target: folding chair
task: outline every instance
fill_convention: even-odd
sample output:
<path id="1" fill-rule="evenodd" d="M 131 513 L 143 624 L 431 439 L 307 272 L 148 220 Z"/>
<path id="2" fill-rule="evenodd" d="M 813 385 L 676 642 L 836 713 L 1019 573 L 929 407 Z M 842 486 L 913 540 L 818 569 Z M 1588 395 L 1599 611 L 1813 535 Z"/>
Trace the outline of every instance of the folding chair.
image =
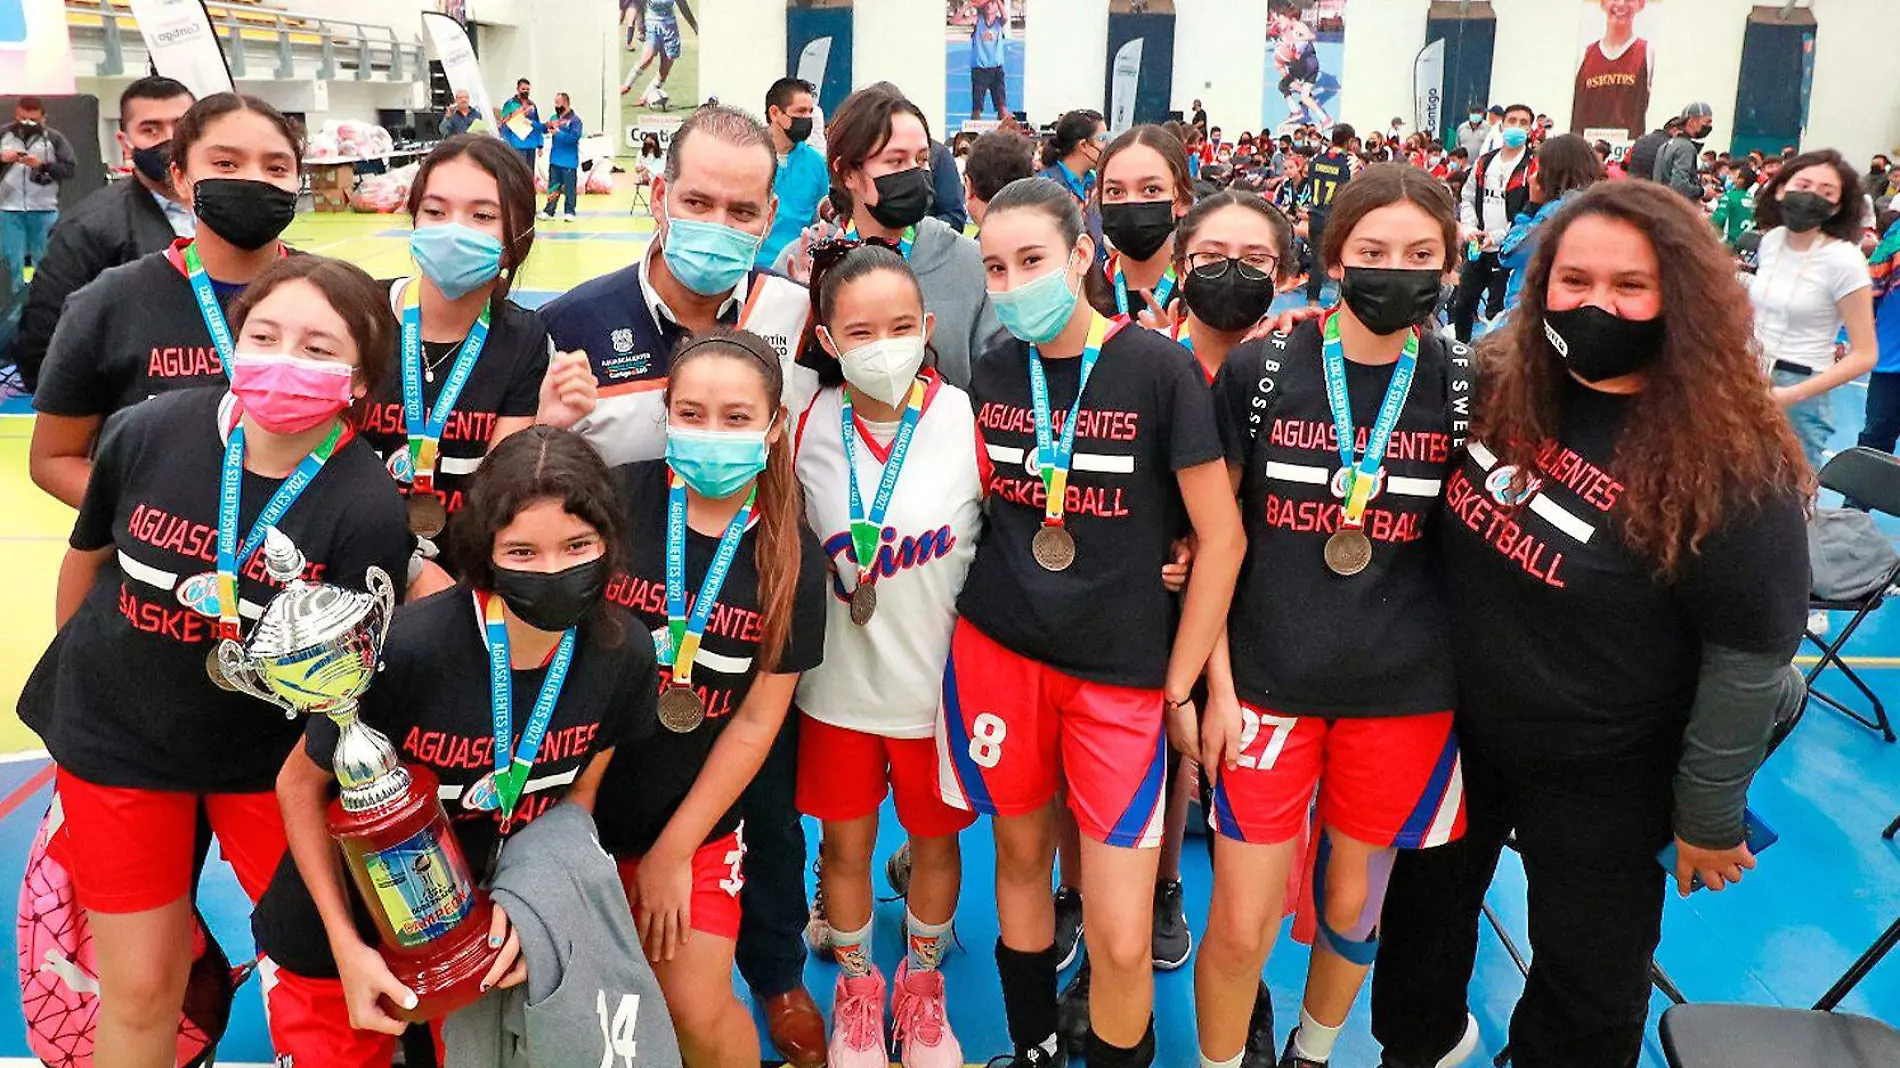
<path id="1" fill-rule="evenodd" d="M 1858 599 L 1837 601 L 1810 597 L 1809 611 L 1850 612 L 1853 616 L 1832 640 L 1808 630 L 1803 636 L 1819 650 L 1819 660 L 1805 673 L 1810 698 L 1822 702 L 1854 721 L 1881 734 L 1887 743 L 1895 743 L 1896 735 L 1882 700 L 1840 654 L 1864 621 L 1883 604 L 1896 577 L 1900 577 L 1899 565 L 1876 588 Z M 1900 459 L 1867 447 L 1857 447 L 1838 453 L 1825 464 L 1819 476 L 1821 487 L 1839 492 L 1850 501 L 1858 501 L 1874 511 L 1900 517 Z M 1831 667 L 1845 676 L 1867 701 L 1872 713 L 1863 713 L 1815 687 L 1818 678 Z"/>
<path id="2" fill-rule="evenodd" d="M 636 180 L 633 189 L 630 211 L 635 214 L 639 214 L 644 211 L 650 211 L 650 202 L 648 194 L 649 185 L 645 182 L 640 182 Z"/>
<path id="3" fill-rule="evenodd" d="M 1665 1012 L 1660 1023 L 1661 1045 L 1670 1068 L 1778 1068 L 1797 1064 L 1847 1068 L 1889 1068 L 1900 1063 L 1900 1031 L 1876 1019 L 1832 1011 L 1900 940 L 1900 919 L 1896 919 L 1810 1010 L 1744 1005 L 1676 1005 Z"/>
<path id="4" fill-rule="evenodd" d="M 1792 733 L 1805 714 L 1807 703 L 1804 697 L 1789 701 L 1778 709 L 1764 755 L 1764 762 Z M 1481 903 L 1482 912 L 1520 973 L 1528 979 L 1529 961 L 1504 926 L 1502 920 L 1487 900 Z M 1649 968 L 1649 977 L 1652 985 L 1673 1003 L 1671 1011 L 1686 1004 L 1688 1000 L 1664 969 L 1652 958 Z M 1508 1043 L 1493 1059 L 1493 1068 L 1503 1068 L 1511 1062 L 1511 1051 Z M 1506 847 L 1516 849 L 1514 836 L 1506 839 Z M 1900 829 L 1900 819 L 1896 819 L 1895 826 Z"/>

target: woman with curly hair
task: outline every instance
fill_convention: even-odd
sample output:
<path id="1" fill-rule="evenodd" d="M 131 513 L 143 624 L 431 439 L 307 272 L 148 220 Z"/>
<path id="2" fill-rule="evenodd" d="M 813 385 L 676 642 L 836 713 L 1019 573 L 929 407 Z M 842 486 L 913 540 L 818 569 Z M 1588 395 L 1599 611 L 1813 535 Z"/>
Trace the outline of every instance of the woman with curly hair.
<path id="1" fill-rule="evenodd" d="M 1686 895 L 1695 879 L 1718 891 L 1755 864 L 1744 838 L 1744 800 L 1781 703 L 1799 692 L 1788 665 L 1800 642 L 1809 580 L 1802 514 L 1809 480 L 1800 448 L 1750 351 L 1750 307 L 1724 247 L 1701 215 L 1666 187 L 1642 182 L 1593 185 L 1549 221 L 1512 321 L 1481 349 L 1472 445 L 1448 480 L 1438 521 L 1459 689 L 1457 715 L 1468 822 L 1462 842 L 1399 856 L 1386 902 L 1372 1021 L 1388 1065 L 1436 1065 L 1464 1034 L 1480 903 L 1512 830 L 1529 885 L 1532 970 L 1511 1026 L 1513 1058 L 1520 1067 L 1636 1065 L 1647 1010 L 1649 961 L 1658 941 L 1666 880 Z M 1675 860 L 1665 874 L 1658 854 L 1673 843 Z"/>

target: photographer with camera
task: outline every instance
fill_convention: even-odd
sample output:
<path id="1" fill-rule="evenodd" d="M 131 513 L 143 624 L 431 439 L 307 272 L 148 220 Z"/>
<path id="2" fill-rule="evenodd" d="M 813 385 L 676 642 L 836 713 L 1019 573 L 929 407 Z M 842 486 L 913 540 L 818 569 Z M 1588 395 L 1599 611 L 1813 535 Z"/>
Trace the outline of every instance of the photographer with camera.
<path id="1" fill-rule="evenodd" d="M 23 285 L 26 262 L 38 263 L 45 250 L 47 237 L 57 216 L 59 184 L 75 175 L 76 163 L 72 148 L 65 136 L 45 124 L 44 104 L 38 97 L 24 96 L 16 102 L 13 123 L 0 128 L 0 248 L 13 286 Z"/>

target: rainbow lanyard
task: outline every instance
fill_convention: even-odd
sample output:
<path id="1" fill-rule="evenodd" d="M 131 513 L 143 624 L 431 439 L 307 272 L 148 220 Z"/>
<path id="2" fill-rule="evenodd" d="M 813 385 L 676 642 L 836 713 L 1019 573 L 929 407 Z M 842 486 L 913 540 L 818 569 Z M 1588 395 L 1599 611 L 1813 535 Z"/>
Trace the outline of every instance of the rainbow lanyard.
<path id="1" fill-rule="evenodd" d="M 1121 267 L 1121 257 L 1117 254 L 1113 275 L 1116 307 L 1120 315 L 1125 316 L 1130 315 L 1129 293 Z M 1173 294 L 1177 281 L 1176 271 L 1171 263 L 1162 278 L 1153 289 L 1154 302 L 1157 307 L 1165 308 Z"/>
<path id="2" fill-rule="evenodd" d="M 518 744 L 513 744 L 513 690 L 511 653 L 501 599 L 478 592 L 474 593 L 478 615 L 482 620 L 490 667 L 491 713 L 494 748 L 494 781 L 495 807 L 504 819 L 511 815 L 521 795 L 541 747 L 573 659 L 577 629 L 571 626 L 564 632 Z"/>
<path id="3" fill-rule="evenodd" d="M 685 556 L 687 500 L 684 481 L 675 473 L 670 477 L 666 558 L 666 596 L 668 615 L 669 649 L 660 650 L 659 661 L 673 670 L 673 686 L 689 688 L 694 664 L 705 630 L 754 509 L 758 491 L 755 481 L 744 504 L 723 531 L 713 561 L 703 579 L 689 617 L 686 606 L 685 583 Z"/>
<path id="4" fill-rule="evenodd" d="M 905 228 L 898 241 L 898 252 L 907 262 L 911 257 L 917 230 L 917 226 L 913 225 Z M 845 237 L 857 240 L 857 231 L 854 222 L 845 229 Z"/>
<path id="5" fill-rule="evenodd" d="M 1323 360 L 1327 389 L 1343 468 L 1352 472 L 1348 478 L 1346 500 L 1339 526 L 1349 530 L 1363 526 L 1363 515 L 1379 477 L 1392 433 L 1396 428 L 1415 375 L 1418 351 L 1418 331 L 1410 331 L 1394 370 L 1374 426 L 1370 429 L 1364 456 L 1355 459 L 1355 431 L 1346 382 L 1345 361 L 1336 312 L 1327 317 L 1323 331 Z"/>
<path id="6" fill-rule="evenodd" d="M 444 381 L 435 405 L 425 413 L 422 374 L 421 317 L 419 303 L 420 281 L 413 279 L 405 286 L 403 302 L 401 367 L 405 423 L 412 485 L 417 493 L 432 493 L 440 445 L 448 419 L 484 347 L 490 324 L 490 306 L 485 304 L 477 321 L 467 336 L 454 363 Z"/>
<path id="7" fill-rule="evenodd" d="M 1074 453 L 1074 442 L 1084 393 L 1098 360 L 1110 323 L 1099 315 L 1094 315 L 1081 361 L 1077 391 L 1059 438 L 1054 432 L 1046 377 L 1038 348 L 1031 344 L 1028 361 L 1039 467 L 1046 495 L 1044 526 L 1063 527 L 1067 485 Z"/>
<path id="8" fill-rule="evenodd" d="M 194 245 L 189 244 L 184 247 L 182 254 L 189 283 L 205 326 L 210 336 L 228 378 L 231 373 L 230 362 L 234 349 L 234 339 L 211 282 Z"/>
<path id="9" fill-rule="evenodd" d="M 241 418 L 230 429 L 223 456 L 220 479 L 217 536 L 217 638 L 235 640 L 241 637 L 237 575 L 240 563 L 249 560 L 265 539 L 267 530 L 278 523 L 325 465 L 343 437 L 344 425 L 340 419 L 320 445 L 303 459 L 267 502 L 239 547 L 237 532 L 245 447 L 245 433 Z"/>
<path id="10" fill-rule="evenodd" d="M 841 420 L 849 499 L 851 535 L 859 570 L 858 581 L 860 585 L 870 582 L 885 517 L 924 406 L 926 382 L 921 377 L 914 382 L 867 518 L 856 476 L 854 413 L 848 387 L 841 389 Z"/>

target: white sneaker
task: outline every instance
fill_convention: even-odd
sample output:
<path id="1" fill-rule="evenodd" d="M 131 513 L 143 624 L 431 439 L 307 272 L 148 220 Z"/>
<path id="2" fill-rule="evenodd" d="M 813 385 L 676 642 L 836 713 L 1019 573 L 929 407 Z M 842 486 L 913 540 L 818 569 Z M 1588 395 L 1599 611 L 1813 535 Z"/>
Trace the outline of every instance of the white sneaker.
<path id="1" fill-rule="evenodd" d="M 1825 636 L 1831 628 L 1831 620 L 1828 612 L 1821 610 L 1815 610 L 1808 613 L 1806 628 L 1809 633 L 1818 636 Z"/>
<path id="2" fill-rule="evenodd" d="M 1466 1028 L 1457 1045 L 1435 1064 L 1435 1068 L 1456 1068 L 1461 1065 L 1476 1051 L 1479 1040 L 1478 1027 L 1474 1017 L 1468 1012 Z"/>
<path id="3" fill-rule="evenodd" d="M 576 222 L 578 218 L 577 214 L 572 212 L 562 214 L 562 221 L 567 222 Z"/>

